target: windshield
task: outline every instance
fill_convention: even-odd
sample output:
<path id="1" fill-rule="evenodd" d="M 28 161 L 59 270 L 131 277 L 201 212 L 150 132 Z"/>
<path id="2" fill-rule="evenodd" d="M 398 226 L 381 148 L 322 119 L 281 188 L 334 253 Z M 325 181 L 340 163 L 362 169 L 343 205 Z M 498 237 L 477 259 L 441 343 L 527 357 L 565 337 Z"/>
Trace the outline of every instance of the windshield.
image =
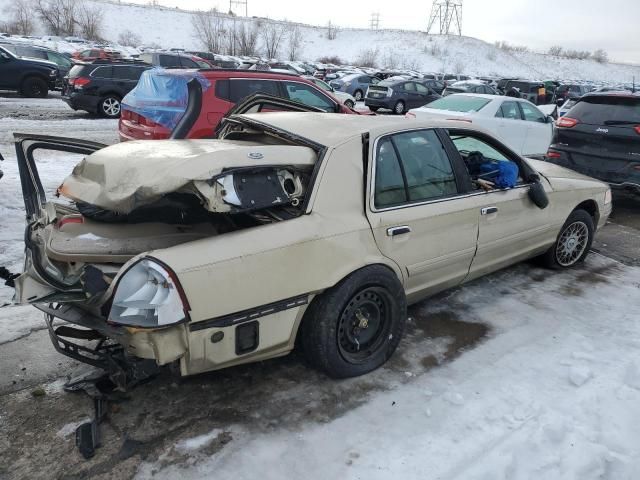
<path id="1" fill-rule="evenodd" d="M 428 108 L 433 109 L 444 110 L 458 112 L 475 112 L 479 111 L 488 104 L 492 100 L 479 97 L 463 95 L 452 95 L 434 101 L 428 104 Z"/>

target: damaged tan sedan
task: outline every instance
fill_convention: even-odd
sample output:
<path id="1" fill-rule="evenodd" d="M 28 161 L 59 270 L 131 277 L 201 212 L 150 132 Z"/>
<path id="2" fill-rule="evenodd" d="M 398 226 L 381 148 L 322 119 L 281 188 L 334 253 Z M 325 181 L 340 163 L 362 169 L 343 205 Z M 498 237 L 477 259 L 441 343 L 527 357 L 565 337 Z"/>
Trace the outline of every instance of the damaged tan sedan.
<path id="1" fill-rule="evenodd" d="M 585 258 L 596 230 L 604 224 L 611 210 L 611 194 L 606 184 L 548 163 L 522 158 L 486 133 L 465 122 L 287 112 L 229 116 L 215 140 L 133 141 L 107 147 L 86 141 L 17 134 L 16 143 L 27 212 L 25 272 L 15 280 L 17 303 L 32 303 L 44 312 L 55 347 L 62 353 L 106 370 L 123 389 L 143 376 L 141 365 L 175 365 L 183 376 L 285 355 L 299 346 L 310 363 L 333 377 L 359 376 L 380 366 L 393 354 L 403 334 L 407 306 L 432 294 L 537 255 L 552 268 L 570 268 Z M 86 154 L 57 192 L 73 202 L 46 201 L 32 153 L 40 148 Z"/>

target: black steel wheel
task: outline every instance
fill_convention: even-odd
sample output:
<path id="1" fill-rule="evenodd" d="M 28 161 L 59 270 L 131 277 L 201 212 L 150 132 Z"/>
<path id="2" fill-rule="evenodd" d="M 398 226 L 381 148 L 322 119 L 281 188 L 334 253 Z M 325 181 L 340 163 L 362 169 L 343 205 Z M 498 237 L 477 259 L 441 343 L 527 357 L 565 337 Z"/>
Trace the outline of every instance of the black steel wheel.
<path id="1" fill-rule="evenodd" d="M 298 336 L 298 342 L 308 362 L 332 377 L 337 378 L 353 377 L 367 373 L 383 365 L 397 348 L 403 333 L 406 320 L 406 300 L 403 287 L 395 273 L 381 264 L 362 268 L 355 272 L 330 289 L 315 298 L 305 314 Z"/>

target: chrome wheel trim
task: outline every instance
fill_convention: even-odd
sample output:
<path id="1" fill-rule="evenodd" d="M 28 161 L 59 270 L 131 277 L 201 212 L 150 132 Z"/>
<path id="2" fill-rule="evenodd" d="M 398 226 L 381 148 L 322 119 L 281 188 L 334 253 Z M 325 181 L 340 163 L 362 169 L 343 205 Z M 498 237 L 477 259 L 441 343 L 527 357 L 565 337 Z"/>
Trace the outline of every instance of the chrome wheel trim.
<path id="1" fill-rule="evenodd" d="M 102 106 L 103 112 L 109 116 L 117 116 L 120 112 L 120 102 L 116 99 L 112 97 L 108 97 L 103 101 Z"/>
<path id="2" fill-rule="evenodd" d="M 356 101 L 361 101 L 363 96 L 361 92 L 360 91 L 356 91 L 354 94 L 354 97 Z"/>
<path id="3" fill-rule="evenodd" d="M 587 226 L 584 222 L 578 221 L 567 226 L 561 233 L 557 243 L 555 255 L 557 263 L 565 268 L 576 263 L 582 256 L 586 250 L 589 239 L 589 230 Z"/>
<path id="4" fill-rule="evenodd" d="M 404 112 L 404 103 L 400 102 L 397 102 L 395 108 L 395 112 L 398 114 L 400 114 Z"/>

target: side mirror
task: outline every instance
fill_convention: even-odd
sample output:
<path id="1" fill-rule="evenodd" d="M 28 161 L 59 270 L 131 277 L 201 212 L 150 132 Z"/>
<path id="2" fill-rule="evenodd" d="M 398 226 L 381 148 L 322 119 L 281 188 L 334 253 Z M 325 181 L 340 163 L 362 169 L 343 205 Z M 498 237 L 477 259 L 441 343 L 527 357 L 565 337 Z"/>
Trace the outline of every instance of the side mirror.
<path id="1" fill-rule="evenodd" d="M 541 209 L 545 209 L 549 204 L 549 200 L 547 195 L 541 182 L 539 180 L 534 182 L 530 187 L 528 191 L 528 195 L 534 204 Z"/>
<path id="2" fill-rule="evenodd" d="M 560 107 L 564 104 L 564 100 L 562 99 L 558 99 L 556 102 L 556 104 Z"/>

